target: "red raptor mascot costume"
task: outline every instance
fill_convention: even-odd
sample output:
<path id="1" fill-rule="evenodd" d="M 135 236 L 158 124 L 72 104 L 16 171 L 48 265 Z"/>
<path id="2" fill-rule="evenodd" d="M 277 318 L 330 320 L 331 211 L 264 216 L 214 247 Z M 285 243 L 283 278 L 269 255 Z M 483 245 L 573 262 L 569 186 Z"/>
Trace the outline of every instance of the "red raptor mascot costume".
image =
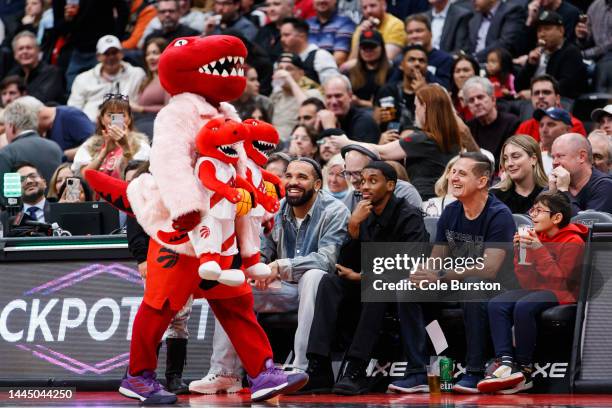
<path id="1" fill-rule="evenodd" d="M 198 273 L 200 263 L 190 241 L 184 239 L 188 232 L 195 228 L 210 209 L 193 170 L 197 158 L 195 142 L 197 134 L 206 123 L 214 119 L 240 120 L 234 108 L 224 101 L 234 100 L 241 94 L 246 84 L 242 66 L 248 52 L 239 39 L 230 36 L 181 37 L 172 42 L 161 55 L 159 63 L 160 84 L 172 95 L 170 102 L 159 112 L 154 125 L 154 135 L 150 158 L 150 174 L 144 174 L 130 183 L 126 194 L 125 183 L 94 171 L 87 171 L 85 176 L 95 190 L 109 202 L 134 214 L 141 225 L 151 238 L 148 255 L 148 275 L 143 301 L 134 320 L 128 372 L 121 383 L 120 392 L 129 397 L 136 398 L 148 404 L 167 404 L 176 402 L 176 396 L 164 390 L 155 377 L 157 362 L 156 349 L 169 322 L 190 296 L 206 298 L 215 315 L 229 336 L 247 372 L 253 401 L 262 401 L 283 393 L 289 393 L 300 389 L 308 380 L 308 376 L 302 373 L 288 374 L 274 367 L 271 349 L 266 334 L 257 322 L 253 309 L 253 296 L 247 283 L 232 287 L 210 281 L 202 281 Z M 175 245 L 167 244 L 157 233 L 173 230 L 180 231 Z M 232 258 L 221 258 L 220 269 L 228 269 Z"/>

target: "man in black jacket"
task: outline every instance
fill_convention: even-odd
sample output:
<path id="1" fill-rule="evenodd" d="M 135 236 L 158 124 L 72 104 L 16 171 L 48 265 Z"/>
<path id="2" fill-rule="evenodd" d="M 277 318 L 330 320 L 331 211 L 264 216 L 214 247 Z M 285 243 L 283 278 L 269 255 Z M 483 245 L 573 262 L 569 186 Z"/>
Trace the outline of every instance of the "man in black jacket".
<path id="1" fill-rule="evenodd" d="M 361 278 L 359 262 L 362 242 L 427 242 L 429 237 L 419 210 L 393 195 L 398 174 L 389 164 L 382 161 L 373 161 L 362 169 L 362 186 L 363 200 L 358 203 L 349 220 L 349 233 L 351 240 L 343 248 L 340 261 L 343 265 L 337 264 L 337 274 L 328 274 L 323 277 L 319 285 L 314 317 L 309 339 L 307 354 L 309 360 L 308 373 L 310 378 L 309 383 L 302 391 L 313 393 L 324 393 L 333 388 L 333 392 L 344 395 L 353 395 L 366 393 L 369 389 L 365 371 L 382 326 L 384 314 L 389 305 L 388 303 L 360 303 L 360 282 Z M 349 363 L 342 379 L 334 386 L 334 381 L 330 358 L 331 345 L 339 317 L 342 310 L 342 321 L 358 322 L 347 356 Z"/>
<path id="2" fill-rule="evenodd" d="M 530 52 L 525 66 L 521 69 L 515 81 L 515 87 L 517 91 L 529 89 L 531 78 L 539 75 L 546 74 L 553 76 L 558 82 L 561 96 L 574 99 L 586 90 L 587 84 L 587 73 L 586 68 L 582 61 L 582 55 L 577 46 L 564 40 L 564 31 L 563 20 L 558 13 L 551 11 L 543 11 L 536 22 L 538 42 L 541 44 Z"/>
<path id="3" fill-rule="evenodd" d="M 40 50 L 35 35 L 29 31 L 22 31 L 16 35 L 12 42 L 14 58 L 18 65 L 9 71 L 9 75 L 16 75 L 24 79 L 28 94 L 35 97 L 44 103 L 53 102 L 60 104 L 65 102 L 65 95 L 64 80 L 61 73 L 57 67 L 48 64 L 40 60 Z"/>
<path id="4" fill-rule="evenodd" d="M 429 0 L 432 9 L 426 12 L 431 21 L 432 41 L 433 46 L 445 52 L 450 53 L 467 48 L 468 44 L 468 23 L 472 15 L 470 10 L 455 3 L 451 3 L 450 0 Z"/>
<path id="5" fill-rule="evenodd" d="M 518 49 L 523 39 L 525 15 L 525 10 L 519 5 L 512 1 L 502 0 L 474 0 L 473 3 L 475 12 L 468 24 L 468 33 L 469 39 L 468 52 L 473 53 L 479 62 L 485 62 L 488 52 L 493 49 L 501 47 L 510 51 L 515 57 L 518 52 Z"/>

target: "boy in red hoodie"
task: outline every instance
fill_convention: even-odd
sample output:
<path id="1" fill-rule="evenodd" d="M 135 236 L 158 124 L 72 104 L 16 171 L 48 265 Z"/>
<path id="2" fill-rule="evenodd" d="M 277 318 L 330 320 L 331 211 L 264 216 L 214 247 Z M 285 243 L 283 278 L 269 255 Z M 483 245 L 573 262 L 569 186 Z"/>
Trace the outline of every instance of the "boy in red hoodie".
<path id="1" fill-rule="evenodd" d="M 569 223 L 571 216 L 571 205 L 567 197 L 561 193 L 543 192 L 536 197 L 533 207 L 529 210 L 534 226 L 526 235 L 521 236 L 517 233 L 514 237 L 515 250 L 515 272 L 522 289 L 510 291 L 497 296 L 490 301 L 488 307 L 489 320 L 496 358 L 488 367 L 484 379 L 478 383 L 478 391 L 488 393 L 495 392 L 511 394 L 529 389 L 533 386 L 531 379 L 532 359 L 536 344 L 537 328 L 537 318 L 543 310 L 557 305 L 576 302 L 580 281 L 584 240 L 588 233 L 588 228 L 583 225 Z M 526 246 L 526 263 L 518 263 L 518 245 Z M 513 347 L 512 325 L 514 327 L 515 347 Z"/>

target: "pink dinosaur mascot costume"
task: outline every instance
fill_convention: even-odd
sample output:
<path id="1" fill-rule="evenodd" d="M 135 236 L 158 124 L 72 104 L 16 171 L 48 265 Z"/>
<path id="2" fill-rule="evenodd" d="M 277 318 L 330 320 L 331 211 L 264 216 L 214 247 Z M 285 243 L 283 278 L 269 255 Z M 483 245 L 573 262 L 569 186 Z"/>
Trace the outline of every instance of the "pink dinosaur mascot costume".
<path id="1" fill-rule="evenodd" d="M 134 320 L 128 372 L 121 383 L 120 392 L 126 396 L 139 399 L 146 404 L 170 404 L 176 402 L 176 396 L 164 390 L 156 379 L 155 372 L 157 365 L 156 349 L 169 322 L 190 296 L 206 298 L 215 315 L 229 336 L 247 372 L 253 401 L 262 401 L 282 393 L 289 393 L 299 389 L 309 380 L 306 374 L 288 374 L 274 367 L 271 349 L 266 334 L 257 322 L 253 309 L 253 298 L 250 287 L 246 282 L 234 288 L 212 281 L 202 281 L 198 273 L 200 263 L 187 236 L 211 210 L 194 171 L 197 155 L 195 142 L 197 133 L 212 119 L 239 121 L 235 109 L 225 101 L 236 99 L 242 92 L 246 83 L 242 66 L 248 52 L 239 39 L 229 36 L 181 37 L 172 42 L 160 56 L 159 75 L 161 84 L 172 96 L 170 102 L 159 112 L 154 125 L 154 136 L 150 159 L 150 174 L 144 174 L 130 183 L 126 193 L 126 184 L 94 171 L 87 171 L 85 175 L 92 186 L 102 197 L 116 206 L 134 214 L 141 225 L 151 238 L 148 254 L 148 274 L 143 301 Z M 174 230 L 180 233 L 174 236 L 176 244 L 167 244 L 158 234 Z M 221 269 L 228 269 L 231 263 L 231 256 L 219 259 Z"/>

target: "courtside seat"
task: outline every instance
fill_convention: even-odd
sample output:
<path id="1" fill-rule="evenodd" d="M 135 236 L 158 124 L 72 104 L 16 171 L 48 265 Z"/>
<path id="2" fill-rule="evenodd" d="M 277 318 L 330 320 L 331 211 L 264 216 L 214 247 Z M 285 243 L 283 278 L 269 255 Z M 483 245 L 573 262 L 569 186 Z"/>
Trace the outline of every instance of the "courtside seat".
<path id="1" fill-rule="evenodd" d="M 576 304 L 566 304 L 564 305 L 559 305 L 545 310 L 541 315 L 540 319 L 542 324 L 551 329 L 558 329 L 569 330 L 570 335 L 574 328 L 577 307 Z"/>
<path id="2" fill-rule="evenodd" d="M 298 323 L 297 312 L 288 312 L 284 313 L 259 313 L 257 316 L 259 322 L 264 329 L 270 328 L 271 329 L 295 329 Z"/>

